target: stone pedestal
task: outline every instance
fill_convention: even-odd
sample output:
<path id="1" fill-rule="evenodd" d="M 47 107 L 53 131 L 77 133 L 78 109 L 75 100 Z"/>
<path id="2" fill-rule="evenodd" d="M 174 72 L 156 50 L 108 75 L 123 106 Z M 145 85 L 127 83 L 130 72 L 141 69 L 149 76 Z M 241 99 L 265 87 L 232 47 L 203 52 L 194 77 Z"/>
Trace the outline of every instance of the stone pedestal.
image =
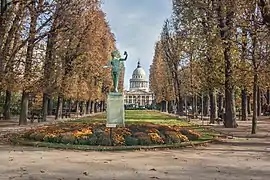
<path id="1" fill-rule="evenodd" d="M 125 117 L 124 112 L 124 97 L 122 93 L 116 92 L 111 92 L 108 94 L 107 105 L 107 122 L 106 126 L 109 127 L 116 127 L 116 125 L 122 125 L 124 126 Z"/>

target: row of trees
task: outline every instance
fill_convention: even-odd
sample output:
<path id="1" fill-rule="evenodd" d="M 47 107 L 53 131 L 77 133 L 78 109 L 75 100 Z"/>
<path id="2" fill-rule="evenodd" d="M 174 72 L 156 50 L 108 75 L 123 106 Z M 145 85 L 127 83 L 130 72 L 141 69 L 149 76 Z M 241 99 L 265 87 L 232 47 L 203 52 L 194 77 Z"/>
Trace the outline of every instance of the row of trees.
<path id="1" fill-rule="evenodd" d="M 188 96 L 192 97 L 192 105 L 196 107 L 197 95 L 203 96 L 204 103 L 209 99 L 210 105 L 210 122 L 213 123 L 217 117 L 218 109 L 221 113 L 223 106 L 225 109 L 225 118 L 224 126 L 230 128 L 237 127 L 236 118 L 236 108 L 239 104 L 242 116 L 242 120 L 246 120 L 248 115 L 249 106 L 252 101 L 253 116 L 252 121 L 252 133 L 256 133 L 257 118 L 261 112 L 262 100 L 269 104 L 270 99 L 269 88 L 270 42 L 270 4 L 268 0 L 173 0 L 173 10 L 172 17 L 166 21 L 162 30 L 160 39 L 156 44 L 155 49 L 155 53 L 150 71 L 151 90 L 155 93 L 158 103 L 164 100 L 169 101 L 174 101 L 177 105 L 177 112 L 180 114 L 184 113 L 183 108 L 183 97 Z M 166 82 L 161 84 L 158 82 Z"/>
<path id="2" fill-rule="evenodd" d="M 111 83 L 110 70 L 102 68 L 107 62 L 110 57 L 110 52 L 115 49 L 115 39 L 105 18 L 105 14 L 101 9 L 101 2 L 98 0 L 13 0 L 11 1 L 1 0 L 0 37 L 0 91 L 5 93 L 5 101 L 3 109 L 3 114 L 5 119 L 10 119 L 10 105 L 12 94 L 17 93 L 21 93 L 20 119 L 18 124 L 26 124 L 29 106 L 29 98 L 34 95 L 39 95 L 43 113 L 43 121 L 45 121 L 48 113 L 48 104 L 52 99 L 58 97 L 56 118 L 61 117 L 64 100 L 74 100 L 78 102 L 84 102 L 89 105 L 89 101 L 104 100 L 106 94 L 112 86 Z"/>

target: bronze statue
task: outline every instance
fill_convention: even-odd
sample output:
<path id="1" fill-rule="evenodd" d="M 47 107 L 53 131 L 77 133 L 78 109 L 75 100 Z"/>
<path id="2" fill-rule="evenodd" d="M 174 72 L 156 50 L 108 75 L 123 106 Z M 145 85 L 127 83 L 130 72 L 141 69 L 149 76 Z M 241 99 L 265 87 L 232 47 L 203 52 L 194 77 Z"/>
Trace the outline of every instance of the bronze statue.
<path id="1" fill-rule="evenodd" d="M 128 56 L 127 52 L 125 51 L 124 53 L 125 57 L 126 58 L 122 59 L 118 50 L 116 50 L 111 53 L 112 59 L 110 60 L 110 64 L 106 66 L 103 67 L 106 68 L 112 67 L 111 73 L 113 81 L 114 92 L 118 92 L 118 88 L 119 78 L 121 72 L 121 68 L 120 66 L 122 61 L 126 61 Z"/>

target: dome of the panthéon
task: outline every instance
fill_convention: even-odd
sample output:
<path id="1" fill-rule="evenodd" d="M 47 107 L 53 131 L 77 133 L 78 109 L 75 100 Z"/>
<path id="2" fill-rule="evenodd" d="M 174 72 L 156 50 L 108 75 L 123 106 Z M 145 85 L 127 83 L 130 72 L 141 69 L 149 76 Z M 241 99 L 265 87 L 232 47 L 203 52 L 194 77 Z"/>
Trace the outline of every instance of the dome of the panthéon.
<path id="1" fill-rule="evenodd" d="M 142 90 L 147 91 L 148 91 L 148 82 L 145 70 L 141 67 L 140 63 L 138 60 L 137 68 L 133 71 L 132 78 L 130 80 L 130 91 Z"/>
<path id="2" fill-rule="evenodd" d="M 133 80 L 137 79 L 135 80 L 140 80 L 147 81 L 147 79 L 145 71 L 141 66 L 139 61 L 138 63 L 137 66 L 137 68 L 133 71 L 132 78 Z"/>

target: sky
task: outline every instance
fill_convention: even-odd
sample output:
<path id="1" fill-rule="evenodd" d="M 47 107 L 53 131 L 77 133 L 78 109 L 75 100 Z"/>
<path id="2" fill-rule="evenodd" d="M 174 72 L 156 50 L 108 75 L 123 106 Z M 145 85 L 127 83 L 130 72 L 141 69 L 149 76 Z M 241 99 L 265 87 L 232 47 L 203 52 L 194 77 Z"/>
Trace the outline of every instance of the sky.
<path id="1" fill-rule="evenodd" d="M 116 45 L 122 55 L 126 50 L 129 56 L 125 65 L 125 79 L 124 88 L 127 89 L 129 88 L 129 79 L 131 78 L 133 70 L 136 68 L 138 60 L 140 59 L 141 66 L 143 67 L 146 72 L 148 78 L 149 76 L 149 69 L 152 62 L 153 57 L 154 53 L 154 47 L 156 42 L 159 38 L 162 27 L 166 18 L 169 18 L 171 14 L 171 0 L 103 0 L 102 8 L 106 15 L 110 26 L 112 31 L 115 35 L 116 39 Z"/>

